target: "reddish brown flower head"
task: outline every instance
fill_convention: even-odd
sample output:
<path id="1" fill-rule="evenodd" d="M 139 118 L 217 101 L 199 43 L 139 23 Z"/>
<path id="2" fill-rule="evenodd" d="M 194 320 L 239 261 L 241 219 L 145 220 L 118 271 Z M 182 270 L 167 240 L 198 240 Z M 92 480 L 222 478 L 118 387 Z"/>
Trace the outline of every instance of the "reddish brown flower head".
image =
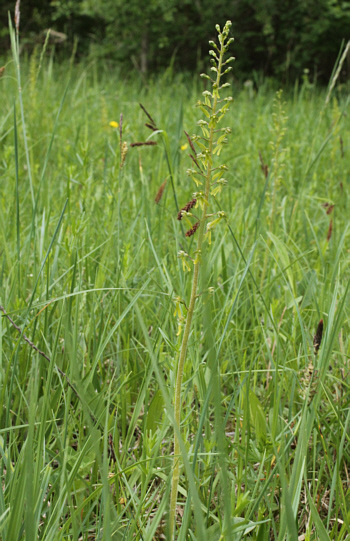
<path id="1" fill-rule="evenodd" d="M 197 201 L 195 198 L 190 201 L 179 211 L 177 219 L 180 220 L 182 219 L 182 212 L 189 212 L 189 210 L 195 206 L 197 202 Z"/>
<path id="2" fill-rule="evenodd" d="M 139 104 L 141 108 L 144 112 L 150 121 L 150 123 L 152 127 L 152 129 L 157 130 L 156 124 L 151 116 L 142 104 L 141 103 Z"/>
<path id="3" fill-rule="evenodd" d="M 314 350 L 315 356 L 318 352 L 321 344 L 323 333 L 323 319 L 321 319 L 318 324 L 318 326 L 316 332 L 313 339 Z"/>
<path id="4" fill-rule="evenodd" d="M 15 7 L 15 24 L 17 33 L 19 32 L 20 18 L 20 0 L 17 0 Z"/>
<path id="5" fill-rule="evenodd" d="M 148 123 L 145 123 L 145 126 L 151 130 L 154 131 L 158 130 L 157 129 L 155 126 Z"/>
<path id="6" fill-rule="evenodd" d="M 196 158 L 191 154 L 189 154 L 189 156 L 201 172 L 202 172 L 202 170 Z"/>
<path id="7" fill-rule="evenodd" d="M 260 149 L 259 151 L 259 156 L 261 164 L 261 168 L 264 174 L 265 178 L 267 178 L 268 174 L 268 165 L 264 163 L 264 161 Z"/>
<path id="8" fill-rule="evenodd" d="M 195 156 L 196 156 L 196 151 L 190 136 L 189 135 L 185 130 L 184 132 L 187 138 L 189 144 Z"/>
<path id="9" fill-rule="evenodd" d="M 131 143 L 130 146 L 131 147 L 150 146 L 158 145 L 157 144 L 157 142 L 153 141 L 149 141 L 145 142 L 139 142 Z"/>
<path id="10" fill-rule="evenodd" d="M 327 234 L 327 241 L 328 243 L 330 239 L 332 234 L 333 226 L 333 221 L 331 218 Z"/>
<path id="11" fill-rule="evenodd" d="M 110 459 L 110 463 L 116 463 L 117 460 L 116 457 L 114 449 L 114 445 L 113 438 L 111 434 L 109 434 L 108 441 L 109 444 L 108 455 Z"/>
<path id="12" fill-rule="evenodd" d="M 326 214 L 329 215 L 331 214 L 334 208 L 334 204 L 331 204 L 327 202 L 325 203 L 322 204 L 322 205 L 326 210 Z"/>
<path id="13" fill-rule="evenodd" d="M 163 195 L 163 194 L 167 181 L 164 181 L 162 185 L 161 185 L 157 194 L 155 198 L 155 203 L 158 204 L 161 199 Z"/>
<path id="14" fill-rule="evenodd" d="M 123 119 L 123 115 L 121 112 L 120 117 L 119 125 L 120 137 L 120 147 L 122 144 L 122 133 Z"/>
<path id="15" fill-rule="evenodd" d="M 196 222 L 191 229 L 186 232 L 185 234 L 188 238 L 189 237 L 195 234 L 196 230 L 199 228 L 200 222 Z"/>

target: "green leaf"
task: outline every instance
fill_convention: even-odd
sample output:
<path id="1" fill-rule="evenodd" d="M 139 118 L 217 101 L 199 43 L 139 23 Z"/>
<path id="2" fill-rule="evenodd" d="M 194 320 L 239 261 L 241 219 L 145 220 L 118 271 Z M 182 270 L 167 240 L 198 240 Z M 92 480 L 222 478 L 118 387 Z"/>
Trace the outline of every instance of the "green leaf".
<path id="1" fill-rule="evenodd" d="M 210 115 L 206 108 L 203 106 L 199 106 L 200 110 L 204 113 L 207 118 L 210 118 Z"/>
<path id="2" fill-rule="evenodd" d="M 220 144 L 218 145 L 214 148 L 213 153 L 218 155 L 219 156 L 222 149 L 222 146 L 224 146 Z"/>
<path id="3" fill-rule="evenodd" d="M 232 531 L 236 533 L 240 533 L 244 536 L 256 528 L 256 527 L 270 521 L 266 520 L 257 522 L 249 521 L 241 517 L 232 517 L 231 522 L 231 527 Z M 220 524 L 216 523 L 207 530 L 206 535 L 206 539 L 209 541 L 219 541 L 225 539 L 225 534 L 228 532 L 223 532 Z"/>
<path id="4" fill-rule="evenodd" d="M 251 389 L 249 392 L 249 407 L 251 423 L 254 428 L 256 432 L 257 439 L 262 443 L 266 441 L 266 422 L 265 415 L 259 400 L 255 394 Z"/>
<path id="5" fill-rule="evenodd" d="M 330 538 L 320 518 L 313 501 L 306 482 L 305 481 L 305 486 L 307 494 L 308 501 L 310 508 L 312 519 L 315 525 L 318 536 L 319 541 L 330 541 Z"/>
<path id="6" fill-rule="evenodd" d="M 286 271 L 287 276 L 292 290 L 294 295 L 294 283 L 293 274 L 290 265 L 291 265 L 290 260 L 288 253 L 287 248 L 284 242 L 270 232 L 268 232 L 268 235 L 272 241 L 275 247 L 283 267 Z"/>
<path id="7" fill-rule="evenodd" d="M 151 431 L 155 433 L 161 422 L 164 412 L 164 399 L 160 390 L 158 390 L 154 396 L 149 408 L 147 417 L 146 426 L 147 431 Z"/>

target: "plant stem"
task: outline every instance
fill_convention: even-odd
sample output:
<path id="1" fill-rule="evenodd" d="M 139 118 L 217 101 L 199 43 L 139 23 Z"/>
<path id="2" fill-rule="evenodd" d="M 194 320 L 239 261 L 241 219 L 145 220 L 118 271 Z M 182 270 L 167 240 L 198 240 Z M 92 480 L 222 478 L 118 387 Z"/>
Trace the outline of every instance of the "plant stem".
<path id="1" fill-rule="evenodd" d="M 26 127 L 24 113 L 23 99 L 22 94 L 21 77 L 19 45 L 19 40 L 18 29 L 16 26 L 16 32 L 13 28 L 11 22 L 9 18 L 10 24 L 10 31 L 11 45 L 15 67 L 16 74 L 18 87 L 18 94 L 19 98 L 24 142 L 27 167 L 30 189 L 31 196 L 33 209 L 35 208 L 35 200 L 33 184 L 31 166 L 30 160 Z"/>
<path id="2" fill-rule="evenodd" d="M 180 423 L 181 401 L 181 389 L 185 362 L 192 321 L 197 295 L 200 260 L 194 267 L 191 295 L 187 315 L 177 369 L 177 373 L 175 391 L 174 418 L 175 422 L 174 433 L 174 461 L 170 503 L 169 528 L 169 538 L 171 541 L 174 537 L 176 510 L 176 506 L 180 469 Z M 207 213 L 207 205 L 204 201 L 198 236 L 197 251 L 200 257 L 204 236 Z M 210 161 L 208 161 L 205 190 L 205 200 L 209 202 L 211 174 L 212 167 Z M 219 89 L 223 56 L 224 52 L 224 48 L 222 44 L 217 72 L 216 88 Z M 212 152 L 214 133 L 214 125 L 210 126 L 210 132 L 208 149 L 210 158 L 212 156 Z M 213 99 L 212 112 L 214 116 L 217 107 L 218 93 L 216 91 Z"/>

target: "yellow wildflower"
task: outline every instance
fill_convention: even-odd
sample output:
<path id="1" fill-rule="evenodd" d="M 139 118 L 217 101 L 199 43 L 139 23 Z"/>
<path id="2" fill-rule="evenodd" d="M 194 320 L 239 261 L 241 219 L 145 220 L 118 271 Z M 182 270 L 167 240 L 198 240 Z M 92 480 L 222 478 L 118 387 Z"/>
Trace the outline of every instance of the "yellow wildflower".
<path id="1" fill-rule="evenodd" d="M 119 126 L 118 122 L 114 121 L 112 121 L 108 124 L 113 128 L 118 128 Z"/>
<path id="2" fill-rule="evenodd" d="M 182 151 L 186 150 L 188 148 L 188 144 L 186 143 L 180 147 Z"/>

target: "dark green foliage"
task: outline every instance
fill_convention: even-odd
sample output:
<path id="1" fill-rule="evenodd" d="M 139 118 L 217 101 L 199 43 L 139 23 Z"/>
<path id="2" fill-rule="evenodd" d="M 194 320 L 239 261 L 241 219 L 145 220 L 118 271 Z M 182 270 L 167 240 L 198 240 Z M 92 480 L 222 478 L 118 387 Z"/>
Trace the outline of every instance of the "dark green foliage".
<path id="1" fill-rule="evenodd" d="M 237 58 L 235 73 L 237 77 L 252 77 L 253 72 L 276 77 L 287 82 L 300 76 L 308 68 L 312 75 L 324 81 L 328 80 L 343 40 L 348 40 L 350 33 L 350 1 L 324 0 L 234 0 L 227 1 L 155 0 L 146 3 L 142 0 L 80 0 L 60 1 L 28 0 L 21 5 L 21 43 L 29 48 L 44 40 L 44 30 L 50 27 L 67 35 L 67 39 L 56 46 L 56 51 L 65 55 L 70 55 L 74 40 L 78 40 L 78 54 L 89 54 L 96 58 L 107 57 L 111 60 L 121 62 L 127 70 L 138 68 L 141 72 L 161 70 L 175 64 L 176 69 L 189 70 L 195 69 L 207 55 L 209 37 L 213 37 L 215 23 L 223 24 L 228 19 L 233 20 L 232 33 L 236 38 L 235 53 Z M 2 2 L 0 8 L 0 37 L 2 48 L 9 47 L 8 30 L 8 11 L 14 12 L 15 0 Z"/>

